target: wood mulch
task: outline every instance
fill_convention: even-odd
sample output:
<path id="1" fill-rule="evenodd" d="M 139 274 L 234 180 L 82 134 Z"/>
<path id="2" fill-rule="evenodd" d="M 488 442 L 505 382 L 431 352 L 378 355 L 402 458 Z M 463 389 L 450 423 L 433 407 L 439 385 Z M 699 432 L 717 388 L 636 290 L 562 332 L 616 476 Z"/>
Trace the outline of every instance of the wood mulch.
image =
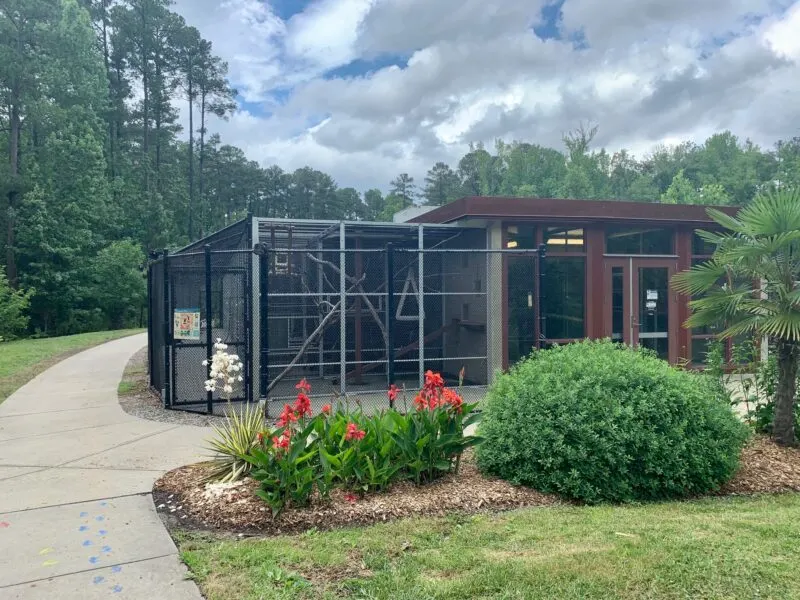
<path id="1" fill-rule="evenodd" d="M 783 447 L 777 445 L 765 436 L 755 436 L 744 449 L 742 453 L 740 468 L 734 478 L 720 490 L 720 494 L 729 495 L 749 495 L 763 493 L 776 493 L 800 491 L 800 449 Z"/>
<path id="2" fill-rule="evenodd" d="M 202 482 L 208 468 L 201 464 L 185 466 L 167 473 L 154 485 L 154 498 L 159 511 L 171 525 L 249 534 L 273 534 L 294 533 L 314 528 L 321 530 L 354 525 L 363 525 L 411 516 L 443 516 L 454 512 L 469 513 L 496 511 L 529 506 L 547 506 L 564 502 L 555 496 L 541 493 L 529 488 L 514 486 L 502 480 L 481 475 L 470 456 L 464 456 L 458 475 L 449 475 L 428 485 L 416 486 L 409 482 L 397 483 L 385 492 L 359 496 L 335 489 L 327 502 L 315 497 L 307 508 L 288 508 L 274 521 L 269 507 L 253 493 L 259 484 L 250 478 L 231 484 L 207 484 Z"/>
<path id="3" fill-rule="evenodd" d="M 569 503 L 553 495 L 541 493 L 529 488 L 514 486 L 505 481 L 480 474 L 471 455 L 464 456 L 459 475 L 450 475 L 428 485 L 418 487 L 408 482 L 396 484 L 386 492 L 358 496 L 336 489 L 328 500 L 315 498 L 307 508 L 288 508 L 277 519 L 273 519 L 269 507 L 254 494 L 258 482 L 248 479 L 231 484 L 208 484 L 203 481 L 209 467 L 202 464 L 188 465 L 167 473 L 158 480 L 154 487 L 154 497 L 158 510 L 168 525 L 191 529 L 209 530 L 248 535 L 272 535 L 301 532 L 314 528 L 322 530 L 355 525 L 365 525 L 409 516 L 441 516 L 453 513 L 467 514 L 536 506 L 549 506 Z M 767 438 L 760 436 L 753 439 L 743 451 L 740 470 L 734 478 L 719 491 L 718 495 L 746 495 L 800 491 L 800 449 L 779 447 Z"/>

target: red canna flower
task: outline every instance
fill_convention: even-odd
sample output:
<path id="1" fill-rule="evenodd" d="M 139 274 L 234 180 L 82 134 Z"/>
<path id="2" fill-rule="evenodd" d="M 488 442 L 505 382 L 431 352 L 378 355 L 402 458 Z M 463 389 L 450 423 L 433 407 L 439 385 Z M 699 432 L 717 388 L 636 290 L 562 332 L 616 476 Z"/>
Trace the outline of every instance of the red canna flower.
<path id="1" fill-rule="evenodd" d="M 390 401 L 390 402 L 394 402 L 398 394 L 399 390 L 399 388 L 394 384 L 392 384 L 389 388 L 387 394 Z"/>
<path id="2" fill-rule="evenodd" d="M 293 408 L 289 404 L 285 404 L 284 408 L 277 422 L 277 427 L 285 427 L 298 420 L 298 417 Z"/>
<path id="3" fill-rule="evenodd" d="M 354 423 L 348 423 L 345 438 L 346 441 L 361 440 L 366 436 L 366 432 L 357 428 L 359 427 Z"/>
<path id="4" fill-rule="evenodd" d="M 322 413 L 326 415 L 330 415 L 332 411 L 332 409 L 331 404 L 326 404 L 322 406 L 321 411 Z"/>
<path id="5" fill-rule="evenodd" d="M 301 418 L 312 414 L 311 402 L 309 398 L 306 394 L 301 391 L 298 394 L 297 399 L 293 407 L 297 417 Z"/>
<path id="6" fill-rule="evenodd" d="M 440 388 L 444 386 L 444 382 L 442 376 L 438 373 L 434 373 L 429 369 L 425 374 L 425 388 L 430 389 Z"/>
<path id="7" fill-rule="evenodd" d="M 425 410 L 428 406 L 428 401 L 421 391 L 415 397 L 413 401 L 414 405 L 417 410 Z"/>
<path id="8" fill-rule="evenodd" d="M 358 500 L 356 495 L 351 493 L 348 493 L 344 495 L 344 499 L 348 502 L 350 503 L 354 503 Z"/>
<path id="9" fill-rule="evenodd" d="M 273 446 L 277 449 L 288 449 L 290 444 L 291 438 L 291 429 L 285 429 L 280 437 L 273 437 L 272 440 Z"/>
<path id="10" fill-rule="evenodd" d="M 442 396 L 443 402 L 449 405 L 454 411 L 459 413 L 462 411 L 463 399 L 458 393 L 453 390 L 449 388 L 444 388 L 442 392 Z"/>
<path id="11" fill-rule="evenodd" d="M 304 377 L 298 384 L 295 385 L 296 389 L 301 391 L 302 393 L 309 394 L 311 390 L 311 386 Z"/>

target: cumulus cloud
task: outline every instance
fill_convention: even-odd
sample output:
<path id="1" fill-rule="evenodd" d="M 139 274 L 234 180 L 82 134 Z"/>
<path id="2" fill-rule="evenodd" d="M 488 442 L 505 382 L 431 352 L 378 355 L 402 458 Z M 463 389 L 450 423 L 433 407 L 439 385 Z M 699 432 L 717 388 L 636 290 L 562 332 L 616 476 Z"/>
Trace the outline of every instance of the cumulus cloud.
<path id="1" fill-rule="evenodd" d="M 259 0 L 180 0 L 176 9 L 214 43 L 215 50 L 229 62 L 233 82 L 252 106 L 226 123 L 214 123 L 227 142 L 241 146 L 253 159 L 291 169 L 307 164 L 330 173 L 342 185 L 386 187 L 392 177 L 405 170 L 421 180 L 433 161 L 455 162 L 470 142 L 521 139 L 558 147 L 564 132 L 587 120 L 600 124 L 597 142 L 613 150 L 626 147 L 640 153 L 659 143 L 685 139 L 701 141 L 713 131 L 728 128 L 765 146 L 796 134 L 800 120 L 800 0 L 619 0 L 609 4 L 585 0 L 317 0 L 283 22 Z M 377 68 L 370 67 L 377 59 L 391 64 Z"/>

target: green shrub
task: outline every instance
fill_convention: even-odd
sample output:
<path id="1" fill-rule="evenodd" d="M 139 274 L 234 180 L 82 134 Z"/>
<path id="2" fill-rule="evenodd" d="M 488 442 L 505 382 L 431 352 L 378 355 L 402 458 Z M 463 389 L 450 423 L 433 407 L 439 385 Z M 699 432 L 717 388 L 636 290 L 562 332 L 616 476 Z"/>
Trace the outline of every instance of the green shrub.
<path id="1" fill-rule="evenodd" d="M 478 465 L 485 471 L 516 483 L 591 503 L 665 499 L 700 494 L 717 489 L 734 474 L 748 430 L 733 414 L 728 396 L 716 379 L 701 374 L 678 370 L 647 352 L 621 347 L 608 341 L 587 341 L 537 352 L 501 376 L 488 392 L 480 433 L 486 440 L 477 450 Z"/>

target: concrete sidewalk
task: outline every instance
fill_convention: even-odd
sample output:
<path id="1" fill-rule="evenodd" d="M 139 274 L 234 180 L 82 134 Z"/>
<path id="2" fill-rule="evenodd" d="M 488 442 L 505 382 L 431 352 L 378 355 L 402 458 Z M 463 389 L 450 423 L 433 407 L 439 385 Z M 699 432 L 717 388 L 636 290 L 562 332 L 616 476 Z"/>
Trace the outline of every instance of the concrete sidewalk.
<path id="1" fill-rule="evenodd" d="M 165 471 L 202 458 L 204 441 L 212 433 L 206 428 L 170 425 L 141 420 L 127 414 L 118 406 L 117 387 L 128 359 L 147 343 L 143 334 L 93 348 L 61 362 L 26 385 L 0 405 L 0 600 L 50 598 L 83 600 L 112 597 L 154 600 L 201 599 L 195 584 L 185 579 L 187 571 L 177 558 L 177 550 L 156 514 L 150 494 L 153 482 Z"/>

